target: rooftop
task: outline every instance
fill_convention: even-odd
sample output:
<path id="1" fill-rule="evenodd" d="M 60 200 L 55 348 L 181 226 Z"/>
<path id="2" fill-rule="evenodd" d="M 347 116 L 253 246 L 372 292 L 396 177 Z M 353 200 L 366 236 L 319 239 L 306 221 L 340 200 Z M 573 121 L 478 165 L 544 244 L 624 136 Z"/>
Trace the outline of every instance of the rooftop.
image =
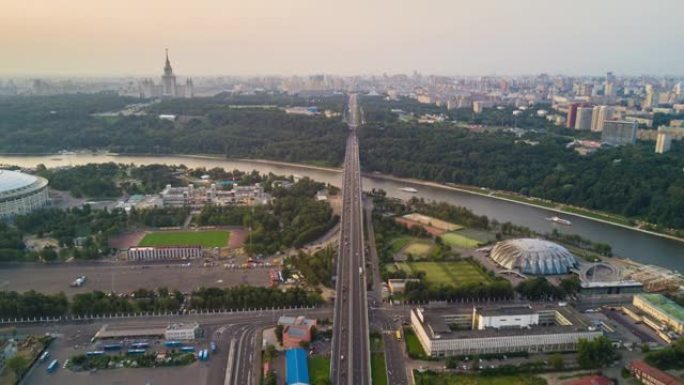
<path id="1" fill-rule="evenodd" d="M 40 187 L 43 185 L 47 185 L 47 180 L 44 178 L 16 171 L 0 169 L 0 195 L 10 195 L 14 193 L 20 192 L 33 186 Z"/>
<path id="2" fill-rule="evenodd" d="M 286 350 L 286 369 L 287 385 L 309 385 L 309 379 L 307 355 L 304 349 L 300 348 L 295 348 Z"/>
<path id="3" fill-rule="evenodd" d="M 684 323 L 684 308 L 673 301 L 664 296 L 660 294 L 639 294 L 638 296 L 642 298 L 648 302 L 653 306 L 657 308 L 669 316 L 678 320 L 679 322 Z"/>
<path id="4" fill-rule="evenodd" d="M 486 308 L 478 309 L 478 314 L 485 316 L 500 316 L 517 315 L 532 314 L 537 313 L 531 308 L 533 307 L 529 306 L 516 306 L 504 307 Z"/>

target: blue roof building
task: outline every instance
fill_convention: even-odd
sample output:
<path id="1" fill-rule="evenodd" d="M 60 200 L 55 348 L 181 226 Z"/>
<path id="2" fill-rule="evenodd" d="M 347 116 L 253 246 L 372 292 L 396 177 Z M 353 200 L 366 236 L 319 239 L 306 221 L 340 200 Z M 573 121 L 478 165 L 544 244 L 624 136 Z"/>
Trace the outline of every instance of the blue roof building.
<path id="1" fill-rule="evenodd" d="M 308 366 L 307 355 L 306 351 L 300 347 L 286 350 L 286 385 L 310 385 Z"/>

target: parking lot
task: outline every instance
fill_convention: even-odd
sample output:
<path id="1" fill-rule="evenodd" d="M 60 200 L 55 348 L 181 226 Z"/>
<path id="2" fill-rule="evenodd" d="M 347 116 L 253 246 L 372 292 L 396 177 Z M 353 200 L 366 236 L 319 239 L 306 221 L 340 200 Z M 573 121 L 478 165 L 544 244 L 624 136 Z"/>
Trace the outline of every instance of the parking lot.
<path id="1" fill-rule="evenodd" d="M 107 262 L 86 264 L 67 263 L 54 265 L 25 265 L 3 266 L 0 270 L 0 290 L 26 291 L 33 290 L 44 293 L 54 293 L 63 292 L 70 296 L 75 294 L 98 290 L 107 292 L 126 293 L 140 288 L 155 289 L 161 287 L 188 292 L 201 286 L 212 287 L 229 287 L 243 284 L 259 286 L 269 286 L 269 268 L 241 269 L 227 269 L 221 264 L 205 268 L 200 261 L 194 261 L 191 266 L 179 263 L 169 264 L 147 264 L 111 263 Z M 80 287 L 69 287 L 78 276 L 87 276 L 85 284 Z"/>
<path id="2" fill-rule="evenodd" d="M 148 384 L 164 384 L 177 385 L 195 383 L 205 383 L 211 366 L 212 360 L 205 362 L 198 362 L 182 367 L 148 368 L 125 368 L 106 370 L 76 372 L 62 367 L 67 359 L 94 349 L 96 345 L 90 343 L 91 338 L 101 325 L 95 324 L 53 326 L 48 330 L 57 336 L 48 349 L 51 357 L 45 362 L 34 365 L 21 384 L 28 385 L 42 385 L 46 384 L 57 385 L 83 385 L 95 383 L 99 385 Z M 48 362 L 56 358 L 59 362 L 59 368 L 53 373 L 47 373 Z"/>

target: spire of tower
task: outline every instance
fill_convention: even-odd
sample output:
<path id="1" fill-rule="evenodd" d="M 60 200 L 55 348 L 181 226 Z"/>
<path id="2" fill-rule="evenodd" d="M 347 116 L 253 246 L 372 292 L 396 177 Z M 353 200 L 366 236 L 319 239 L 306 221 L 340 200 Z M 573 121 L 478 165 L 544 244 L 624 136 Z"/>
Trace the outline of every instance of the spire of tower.
<path id="1" fill-rule="evenodd" d="M 168 47 L 166 50 L 166 59 L 164 69 L 164 74 L 167 75 L 172 75 L 172 69 L 168 55 Z"/>

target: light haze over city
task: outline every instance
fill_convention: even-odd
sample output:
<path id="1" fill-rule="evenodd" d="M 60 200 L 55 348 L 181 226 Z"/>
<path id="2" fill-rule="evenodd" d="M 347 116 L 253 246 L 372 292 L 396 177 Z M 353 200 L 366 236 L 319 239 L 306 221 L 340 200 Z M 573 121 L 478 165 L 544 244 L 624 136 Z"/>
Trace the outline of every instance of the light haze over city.
<path id="1" fill-rule="evenodd" d="M 562 74 L 602 74 L 609 70 L 619 74 L 681 74 L 684 56 L 681 46 L 684 30 L 681 26 L 684 3 L 678 0 L 636 1 L 632 0 L 574 1 L 523 0 L 519 1 L 486 0 L 482 1 L 447 0 L 402 2 L 382 0 L 337 2 L 326 0 L 187 1 L 171 0 L 132 1 L 46 0 L 39 1 L 5 0 L 0 15 L 0 44 L 3 48 L 0 75 L 66 75 L 107 76 L 156 74 L 167 46 L 174 63 L 186 74 L 203 75 L 309 74 L 313 73 L 368 74 L 421 72 L 448 75 L 468 75 L 491 74 L 508 75 L 545 73 Z"/>

